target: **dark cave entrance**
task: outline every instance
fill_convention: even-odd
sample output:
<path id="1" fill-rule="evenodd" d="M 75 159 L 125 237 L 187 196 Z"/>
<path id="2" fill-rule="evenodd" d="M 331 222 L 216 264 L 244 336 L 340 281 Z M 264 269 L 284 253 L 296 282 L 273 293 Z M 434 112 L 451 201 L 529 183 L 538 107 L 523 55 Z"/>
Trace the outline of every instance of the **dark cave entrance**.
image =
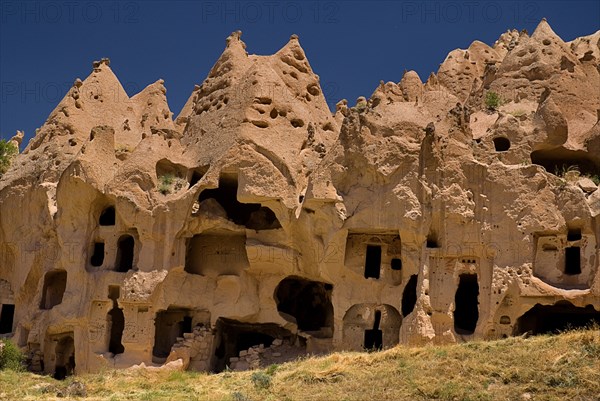
<path id="1" fill-rule="evenodd" d="M 497 137 L 493 139 L 494 146 L 496 152 L 504 152 L 509 150 L 511 145 L 510 141 L 508 138 L 502 137 Z"/>
<path id="2" fill-rule="evenodd" d="M 115 225 L 116 217 L 115 208 L 112 206 L 108 206 L 110 207 L 105 208 L 102 212 L 99 219 L 99 225 L 102 226 L 113 226 Z"/>
<path id="3" fill-rule="evenodd" d="M 402 306 L 401 304 L 403 318 L 411 313 L 414 309 L 416 304 L 417 298 L 417 289 L 418 275 L 411 275 L 409 280 L 405 287 L 402 298 Z"/>
<path id="4" fill-rule="evenodd" d="M 105 244 L 102 242 L 96 242 L 94 243 L 93 252 L 90 261 L 90 262 L 93 267 L 97 267 L 102 266 L 103 262 L 104 262 Z"/>
<path id="5" fill-rule="evenodd" d="M 55 369 L 53 377 L 58 380 L 63 380 L 67 377 L 73 375 L 75 368 L 75 349 L 73 335 L 69 335 L 59 339 L 55 349 Z"/>
<path id="6" fill-rule="evenodd" d="M 373 278 L 378 279 L 380 278 L 380 274 L 381 260 L 382 250 L 380 245 L 367 245 L 366 251 L 364 277 L 367 278 Z"/>
<path id="7" fill-rule="evenodd" d="M 331 284 L 307 280 L 299 277 L 288 277 L 280 282 L 275 291 L 274 298 L 277 304 L 277 309 L 286 320 L 295 320 L 299 330 L 309 332 L 316 337 L 331 337 L 333 334 L 333 326 L 334 312 L 331 298 L 333 287 Z"/>
<path id="8" fill-rule="evenodd" d="M 588 305 L 585 307 L 577 307 L 567 301 L 560 301 L 553 305 L 543 305 L 537 304 L 523 315 L 518 318 L 514 329 L 514 335 L 520 335 L 528 332 L 534 335 L 543 334 L 555 334 L 570 329 L 582 328 L 595 323 L 600 325 L 600 311 L 596 311 L 592 305 Z"/>
<path id="9" fill-rule="evenodd" d="M 178 337 L 183 337 L 183 333 L 192 333 L 192 311 L 187 309 L 170 308 L 165 311 L 161 311 L 157 313 L 155 321 L 155 337 L 153 351 L 152 350 L 153 358 L 157 360 L 162 363 L 168 356 Z"/>
<path id="10" fill-rule="evenodd" d="M 117 253 L 115 265 L 115 271 L 120 272 L 126 272 L 133 268 L 135 240 L 131 235 L 124 235 L 119 238 L 117 245 Z"/>
<path id="11" fill-rule="evenodd" d="M 383 346 L 383 332 L 379 328 L 381 321 L 381 311 L 377 310 L 375 313 L 373 328 L 365 330 L 364 339 L 364 348 L 367 350 L 381 350 Z"/>
<path id="12" fill-rule="evenodd" d="M 238 185 L 238 181 L 235 175 L 222 174 L 219 179 L 218 188 L 203 190 L 199 196 L 198 201 L 201 202 L 207 199 L 214 199 L 222 206 L 226 213 L 229 220 L 233 221 L 235 224 L 245 226 L 250 229 L 257 230 L 265 230 L 282 228 L 275 214 L 272 210 L 257 203 L 242 203 L 237 200 Z"/>
<path id="13" fill-rule="evenodd" d="M 600 160 L 597 155 L 595 159 L 590 153 L 583 151 L 574 151 L 561 148 L 535 151 L 531 153 L 531 160 L 533 164 L 543 166 L 547 172 L 558 176 L 562 176 L 571 169 L 576 169 L 583 175 L 600 175 Z"/>
<path id="14" fill-rule="evenodd" d="M 576 246 L 572 246 L 574 247 L 569 247 L 565 248 L 565 268 L 564 273 L 567 275 L 577 275 L 581 273 L 581 256 L 580 247 Z"/>
<path id="15" fill-rule="evenodd" d="M 265 348 L 271 345 L 275 339 L 283 339 L 292 337 L 291 333 L 275 324 L 265 323 L 244 323 L 229 319 L 219 318 L 216 323 L 215 352 L 212 364 L 212 371 L 217 373 L 223 371 L 229 363 L 230 357 L 237 357 L 240 351 L 246 350 L 253 346 L 263 344 Z"/>
<path id="16" fill-rule="evenodd" d="M 109 346 L 108 350 L 114 355 L 123 353 L 125 349 L 122 343 L 123 332 L 125 325 L 125 320 L 124 315 L 122 309 L 118 308 L 115 301 L 115 304 L 112 310 L 108 312 L 107 321 L 109 328 L 110 326 L 109 339 Z"/>
<path id="17" fill-rule="evenodd" d="M 0 334 L 4 334 L 11 333 L 13 329 L 14 318 L 15 306 L 14 304 L 0 304 Z"/>
<path id="18" fill-rule="evenodd" d="M 461 334 L 473 334 L 475 330 L 479 316 L 478 303 L 479 287 L 476 274 L 461 274 L 459 277 L 459 284 L 455 296 L 454 325 L 456 333 Z"/>
<path id="19" fill-rule="evenodd" d="M 67 272 L 63 270 L 48 271 L 44 277 L 44 281 L 42 293 L 42 297 L 40 305 L 40 309 L 44 309 L 48 310 L 62 302 L 63 296 L 66 289 L 67 277 Z"/>

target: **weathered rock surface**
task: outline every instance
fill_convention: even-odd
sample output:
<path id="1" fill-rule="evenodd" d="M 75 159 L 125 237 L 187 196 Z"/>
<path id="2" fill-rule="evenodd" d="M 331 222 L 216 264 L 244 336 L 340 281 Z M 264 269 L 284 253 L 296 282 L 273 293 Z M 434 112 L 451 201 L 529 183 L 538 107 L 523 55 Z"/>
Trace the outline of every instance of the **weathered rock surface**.
<path id="1" fill-rule="evenodd" d="M 305 354 L 409 344 L 446 343 L 549 331 L 600 319 L 600 190 L 600 111 L 599 32 L 565 43 L 543 20 L 530 38 L 525 32 L 507 31 L 492 47 L 476 41 L 466 50 L 454 50 L 424 84 L 414 71 L 405 72 L 399 83 L 381 83 L 369 98 L 359 98 L 354 107 L 341 100 L 333 116 L 297 37 L 272 56 L 248 55 L 238 31 L 227 38 L 227 46 L 202 85 L 197 86 L 178 117 L 173 120 L 162 79 L 129 98 L 105 59 L 95 63 L 92 73 L 83 82 L 79 78 L 0 181 L 0 332 L 28 350 L 30 368 L 63 377 L 74 372 L 97 371 L 105 367 L 159 366 L 212 371 L 257 367 Z M 501 105 L 485 104 L 488 92 L 498 93 Z"/>

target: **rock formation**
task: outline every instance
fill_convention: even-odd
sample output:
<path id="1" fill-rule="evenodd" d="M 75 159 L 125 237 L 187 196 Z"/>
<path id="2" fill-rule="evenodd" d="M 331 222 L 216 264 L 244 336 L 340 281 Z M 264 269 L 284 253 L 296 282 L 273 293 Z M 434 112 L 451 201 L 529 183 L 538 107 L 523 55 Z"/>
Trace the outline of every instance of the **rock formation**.
<path id="1" fill-rule="evenodd" d="M 93 63 L 93 71 L 84 81 L 78 79 L 0 181 L 0 331 L 28 352 L 31 369 L 64 377 L 75 372 L 97 371 L 105 367 L 174 366 L 209 371 L 252 368 L 309 353 L 384 348 L 402 344 L 450 343 L 545 332 L 600 320 L 600 189 L 600 32 L 565 43 L 543 20 L 531 36 L 511 30 L 490 47 L 476 40 L 467 50 L 454 50 L 424 84 L 416 72 L 408 70 L 398 83 L 381 83 L 369 98 L 360 97 L 354 107 L 341 100 L 333 116 L 296 35 L 273 56 L 248 56 L 240 32 L 234 33 L 205 81 L 195 89 L 176 119 L 168 106 L 162 79 L 129 98 L 105 59 Z M 492 93 L 501 101 L 489 103 Z"/>

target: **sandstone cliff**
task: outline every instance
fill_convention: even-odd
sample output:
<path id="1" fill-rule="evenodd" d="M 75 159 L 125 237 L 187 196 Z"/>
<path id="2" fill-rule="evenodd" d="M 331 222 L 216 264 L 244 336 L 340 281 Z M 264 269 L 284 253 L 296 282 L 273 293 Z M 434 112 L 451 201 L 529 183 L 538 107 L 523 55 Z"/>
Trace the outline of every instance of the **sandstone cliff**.
<path id="1" fill-rule="evenodd" d="M 142 363 L 160 365 L 182 359 L 184 368 L 211 371 L 251 368 L 311 353 L 389 347 L 394 345 L 459 342 L 477 338 L 492 339 L 528 332 L 539 333 L 600 319 L 600 190 L 600 32 L 565 43 L 543 20 L 532 35 L 510 30 L 492 46 L 476 41 L 467 50 L 453 50 L 426 83 L 412 70 L 397 82 L 381 83 L 369 98 L 360 98 L 352 108 L 342 100 L 332 116 L 315 75 L 296 36 L 273 56 L 247 55 L 240 31 L 232 34 L 221 57 L 175 119 L 169 108 L 162 79 L 129 98 L 105 59 L 94 63 L 92 72 L 83 82 L 79 78 L 0 181 L 0 331 L 28 350 L 31 369 L 53 373 L 56 377 L 113 366 L 123 368 Z"/>

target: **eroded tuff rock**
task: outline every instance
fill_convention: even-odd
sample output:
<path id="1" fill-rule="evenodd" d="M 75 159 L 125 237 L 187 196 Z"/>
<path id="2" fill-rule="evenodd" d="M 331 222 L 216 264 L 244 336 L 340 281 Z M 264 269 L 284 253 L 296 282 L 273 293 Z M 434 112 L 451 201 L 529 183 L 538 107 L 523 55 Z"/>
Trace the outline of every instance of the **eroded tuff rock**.
<path id="1" fill-rule="evenodd" d="M 129 98 L 105 59 L 94 63 L 91 75 L 74 85 L 0 181 L 0 330 L 28 351 L 31 369 L 49 372 L 60 378 L 75 372 L 151 365 L 213 371 L 255 368 L 308 353 L 496 338 L 527 332 L 539 333 L 600 318 L 599 238 L 600 232 L 600 115 L 599 32 L 564 43 L 543 20 L 533 34 L 508 30 L 492 47 L 476 41 L 466 50 L 454 50 L 424 84 L 414 71 L 407 71 L 398 82 L 381 83 L 369 98 L 360 97 L 354 106 L 340 100 L 333 116 L 296 36 L 272 56 L 248 55 L 237 31 L 228 38 L 225 50 L 201 85 L 197 85 L 178 117 L 173 120 L 162 79 Z M 485 99 L 490 90 L 499 94 L 502 104 L 489 106 Z"/>

